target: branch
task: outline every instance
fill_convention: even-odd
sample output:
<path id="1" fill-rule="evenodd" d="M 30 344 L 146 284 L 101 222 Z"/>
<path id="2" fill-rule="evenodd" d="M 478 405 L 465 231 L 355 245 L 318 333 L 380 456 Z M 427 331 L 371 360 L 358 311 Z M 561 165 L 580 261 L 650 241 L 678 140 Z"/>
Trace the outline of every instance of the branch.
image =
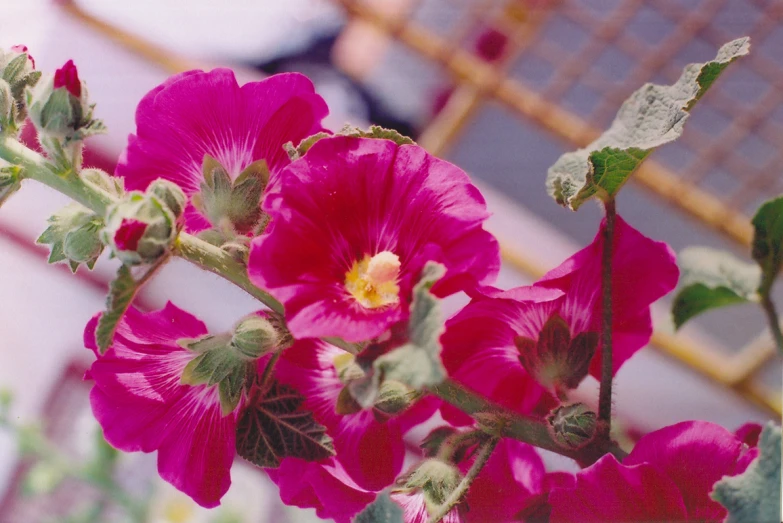
<path id="1" fill-rule="evenodd" d="M 613 371 L 612 342 L 612 319 L 612 266 L 614 231 L 616 212 L 614 200 L 610 198 L 605 204 L 606 214 L 606 224 L 603 232 L 602 273 L 602 341 L 601 364 L 601 378 L 599 394 L 598 413 L 599 430 L 597 434 L 598 439 L 604 439 L 608 440 L 611 428 L 612 391 Z"/>

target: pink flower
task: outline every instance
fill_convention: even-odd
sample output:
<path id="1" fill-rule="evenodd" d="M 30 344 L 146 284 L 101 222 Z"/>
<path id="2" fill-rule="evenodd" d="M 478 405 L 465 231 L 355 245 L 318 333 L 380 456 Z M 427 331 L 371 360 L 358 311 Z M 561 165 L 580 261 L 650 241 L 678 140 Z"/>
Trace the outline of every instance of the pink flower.
<path id="1" fill-rule="evenodd" d="M 116 231 L 114 238 L 114 242 L 117 248 L 121 250 L 136 251 L 140 240 L 143 236 L 147 228 L 147 223 L 134 219 L 123 218 L 120 228 Z"/>
<path id="2" fill-rule="evenodd" d="M 252 281 L 284 303 L 291 332 L 298 338 L 336 336 L 355 343 L 378 336 L 394 323 L 407 317 L 411 290 L 423 266 L 429 259 L 446 265 L 447 275 L 432 288 L 440 297 L 492 281 L 500 268 L 497 241 L 481 227 L 487 215 L 484 199 L 461 170 L 413 145 L 399 146 L 390 140 L 338 137 L 319 140 L 304 157 L 287 167 L 271 186 L 263 206 L 273 219 L 267 233 L 253 240 L 248 271 Z"/>
<path id="3" fill-rule="evenodd" d="M 576 386 L 588 372 L 600 377 L 601 287 L 600 281 L 602 230 L 592 244 L 571 257 L 532 286 L 503 291 L 485 289 L 486 297 L 476 299 L 447 323 L 447 332 L 442 336 L 444 362 L 450 375 L 467 386 L 518 412 L 528 413 L 535 407 L 546 408 L 552 401 L 546 390 L 562 393 Z M 650 304 L 674 288 L 678 275 L 673 253 L 665 244 L 648 239 L 617 217 L 612 271 L 613 277 L 613 364 L 615 373 L 625 361 L 648 342 L 652 332 Z"/>
<path id="4" fill-rule="evenodd" d="M 463 502 L 447 514 L 443 521 L 454 523 L 482 523 L 486 522 L 503 523 L 519 520 L 519 515 L 537 502 L 545 486 L 545 471 L 543 461 L 532 446 L 510 439 L 505 438 L 500 441 L 484 467 L 473 482 Z M 391 495 L 392 499 L 402 506 L 406 523 L 427 523 L 431 515 L 427 510 L 423 491 L 417 489 L 410 492 L 398 491 Z M 475 455 L 459 464 L 462 474 L 467 473 L 473 463 Z"/>
<path id="5" fill-rule="evenodd" d="M 35 68 L 35 61 L 28 51 L 28 47 L 22 44 L 18 44 L 11 47 L 11 51 L 18 53 L 23 53 L 27 54 L 28 59 L 33 69 Z"/>
<path id="6" fill-rule="evenodd" d="M 158 452 L 158 470 L 161 477 L 205 507 L 216 507 L 230 485 L 230 469 L 235 453 L 235 436 L 238 408 L 231 414 L 222 416 L 217 387 L 181 385 L 180 380 L 184 368 L 197 354 L 178 345 L 180 339 L 201 337 L 207 333 L 206 325 L 191 315 L 169 303 L 161 310 L 144 314 L 131 307 L 120 322 L 112 345 L 103 356 L 99 354 L 94 340 L 98 316 L 94 317 L 85 329 L 84 344 L 95 352 L 96 359 L 84 378 L 95 381 L 90 396 L 93 413 L 103 429 L 106 440 L 121 451 Z"/>
<path id="7" fill-rule="evenodd" d="M 215 157 L 234 180 L 250 163 L 264 159 L 273 175 L 288 164 L 289 159 L 282 146 L 291 140 L 295 146 L 303 139 L 322 130 L 321 121 L 328 112 L 325 102 L 315 92 L 312 83 L 301 74 L 293 73 L 274 75 L 264 80 L 239 86 L 232 71 L 228 69 L 216 69 L 209 72 L 189 71 L 173 76 L 147 94 L 140 102 L 136 112 L 137 132 L 129 136 L 128 145 L 120 159 L 114 174 L 124 178 L 127 189 L 144 190 L 156 178 L 165 178 L 179 185 L 188 196 L 198 193 L 203 180 L 202 165 L 205 155 Z M 185 231 L 196 232 L 212 227 L 207 218 L 190 205 L 185 213 Z"/>
<path id="8" fill-rule="evenodd" d="M 284 458 L 277 469 L 267 469 L 266 471 L 270 478 L 279 487 L 281 499 L 285 504 L 305 508 L 315 508 L 317 516 L 323 519 L 332 519 L 339 523 L 347 523 L 368 504 L 374 500 L 377 492 L 359 487 L 351 478 L 336 458 L 331 458 L 322 462 L 309 462 L 296 458 Z"/>
<path id="9" fill-rule="evenodd" d="M 61 68 L 56 70 L 54 77 L 54 89 L 58 88 L 65 87 L 71 95 L 77 98 L 81 98 L 81 82 L 79 78 L 77 69 L 72 60 L 68 60 Z"/>
<path id="10" fill-rule="evenodd" d="M 338 367 L 342 369 L 352 356 L 343 350 L 316 340 L 300 340 L 284 351 L 274 370 L 279 381 L 296 389 L 305 397 L 304 408 L 313 411 L 316 420 L 327 428 L 327 433 L 333 438 L 337 462 L 333 465 L 346 473 L 358 487 L 367 491 L 378 491 L 391 484 L 401 469 L 405 452 L 403 433 L 413 424 L 428 418 L 435 409 L 435 405 L 421 409 L 414 406 L 399 415 L 390 417 L 372 408 L 349 414 L 337 413 L 338 398 L 345 385 L 337 371 Z M 316 493 L 319 498 L 324 494 Z"/>
<path id="11" fill-rule="evenodd" d="M 689 421 L 670 426 L 647 435 L 639 441 L 629 456 L 621 463 L 608 454 L 576 475 L 575 487 L 554 489 L 549 498 L 552 508 L 551 523 L 679 521 L 722 522 L 727 514 L 726 509 L 709 497 L 713 484 L 726 475 L 731 476 L 741 473 L 758 454 L 756 449 L 749 449 L 739 438 L 717 425 L 700 421 Z"/>

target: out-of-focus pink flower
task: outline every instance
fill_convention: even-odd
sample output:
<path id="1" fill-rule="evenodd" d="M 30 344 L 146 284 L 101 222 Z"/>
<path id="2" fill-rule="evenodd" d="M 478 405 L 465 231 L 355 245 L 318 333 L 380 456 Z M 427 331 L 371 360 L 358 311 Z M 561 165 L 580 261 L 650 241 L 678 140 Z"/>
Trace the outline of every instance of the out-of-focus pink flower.
<path id="1" fill-rule="evenodd" d="M 235 437 L 238 408 L 226 416 L 222 414 L 217 387 L 181 385 L 180 381 L 184 368 L 197 354 L 180 346 L 177 340 L 197 338 L 207 334 L 206 326 L 192 315 L 169 303 L 161 310 L 144 314 L 131 307 L 119 323 L 112 346 L 101 356 L 94 341 L 98 315 L 85 328 L 84 345 L 93 350 L 97 358 L 84 377 L 94 382 L 90 395 L 91 406 L 108 442 L 122 451 L 158 452 L 158 470 L 161 477 L 205 507 L 216 507 L 230 485 L 230 469 L 235 453 Z"/>
<path id="2" fill-rule="evenodd" d="M 61 68 L 56 70 L 54 77 L 54 89 L 58 88 L 65 87 L 71 95 L 77 98 L 81 98 L 81 82 L 79 78 L 77 69 L 72 60 L 68 60 Z"/>
<path id="3" fill-rule="evenodd" d="M 28 47 L 22 44 L 18 44 L 11 47 L 11 51 L 19 53 L 23 53 L 27 54 L 28 59 L 34 70 L 35 66 L 35 61 L 28 51 Z"/>
<path id="4" fill-rule="evenodd" d="M 190 71 L 174 75 L 144 96 L 136 110 L 136 133 L 131 135 L 114 173 L 124 179 L 127 189 L 144 190 L 156 178 L 165 178 L 179 185 L 188 196 L 198 192 L 203 179 L 202 166 L 205 155 L 215 157 L 234 180 L 250 163 L 264 159 L 273 175 L 290 162 L 282 146 L 290 141 L 296 145 L 303 139 L 322 130 L 321 121 L 328 112 L 325 102 L 315 91 L 309 79 L 298 73 L 279 74 L 258 82 L 250 82 L 240 87 L 230 69 L 216 69 L 209 72 Z M 212 227 L 207 218 L 190 205 L 185 214 L 185 231 L 195 232 Z"/>
<path id="5" fill-rule="evenodd" d="M 114 236 L 114 244 L 121 250 L 135 251 L 138 247 L 139 242 L 147 228 L 148 224 L 139 220 L 124 218 L 120 227 L 116 232 Z"/>
<path id="6" fill-rule="evenodd" d="M 316 420 L 327 428 L 327 433 L 333 438 L 338 464 L 334 465 L 348 474 L 359 488 L 371 491 L 378 491 L 391 484 L 401 470 L 405 450 L 402 433 L 413 424 L 430 417 L 436 406 L 426 411 L 413 407 L 398 415 L 391 417 L 380 413 L 371 408 L 348 414 L 337 413 L 338 397 L 345 386 L 338 373 L 342 359 L 352 357 L 347 352 L 322 342 L 313 340 L 300 340 L 284 351 L 274 370 L 279 381 L 296 389 L 305 397 L 304 408 L 313 411 Z"/>
<path id="7" fill-rule="evenodd" d="M 340 137 L 320 139 L 303 158 L 289 165 L 272 184 L 263 206 L 273 221 L 265 234 L 253 240 L 248 271 L 252 281 L 285 304 L 289 329 L 297 338 L 335 336 L 355 342 L 371 339 L 383 333 L 390 325 L 407 317 L 411 291 L 425 263 L 430 260 L 445 264 L 448 273 L 432 289 L 440 297 L 493 281 L 500 267 L 497 241 L 481 227 L 488 215 L 483 197 L 461 169 L 434 157 L 416 145 L 398 145 L 389 140 Z"/>
<path id="8" fill-rule="evenodd" d="M 699 421 L 689 421 L 667 427 L 644 436 L 621 464 L 613 456 L 608 454 L 576 475 L 576 482 L 573 488 L 555 488 L 548 498 L 552 508 L 551 523 L 561 523 L 679 521 L 722 522 L 727 514 L 725 508 L 708 497 L 715 483 L 724 476 L 732 476 L 743 472 L 758 453 L 757 449 L 751 449 L 732 433 L 715 424 Z"/>
<path id="9" fill-rule="evenodd" d="M 465 385 L 518 412 L 526 413 L 547 396 L 539 384 L 552 391 L 561 392 L 575 387 L 588 372 L 600 377 L 601 275 L 602 229 L 591 244 L 571 257 L 532 286 L 503 291 L 484 288 L 486 297 L 476 299 L 449 321 L 442 339 L 444 347 L 443 360 L 451 376 Z M 663 243 L 649 240 L 617 216 L 612 263 L 613 287 L 613 365 L 615 374 L 625 361 L 648 342 L 652 332 L 650 304 L 674 288 L 679 277 L 672 250 Z"/>
<path id="10" fill-rule="evenodd" d="M 757 447 L 760 435 L 763 427 L 757 423 L 745 423 L 735 431 L 735 435 L 744 443 L 750 447 Z"/>

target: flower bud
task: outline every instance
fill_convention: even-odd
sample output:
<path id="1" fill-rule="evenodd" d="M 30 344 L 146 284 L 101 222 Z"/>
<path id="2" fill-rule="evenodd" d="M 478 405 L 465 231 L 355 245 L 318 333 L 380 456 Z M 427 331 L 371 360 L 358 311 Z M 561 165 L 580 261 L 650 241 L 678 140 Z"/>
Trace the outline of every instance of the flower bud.
<path id="1" fill-rule="evenodd" d="M 79 78 L 74 64 L 70 60 L 53 75 L 48 75 L 40 80 L 33 89 L 27 89 L 26 100 L 30 118 L 38 132 L 41 145 L 50 157 L 56 158 L 61 150 L 79 142 L 88 136 L 106 131 L 102 122 L 92 119 L 93 106 L 89 104 L 86 86 Z"/>
<path id="2" fill-rule="evenodd" d="M 131 265 L 154 263 L 168 252 L 178 232 L 177 217 L 162 200 L 149 192 L 145 194 L 137 192 L 130 192 L 121 200 L 115 203 L 107 209 L 106 225 L 102 233 L 104 242 L 111 247 L 113 252 L 124 264 Z"/>
<path id="3" fill-rule="evenodd" d="M 551 431 L 554 437 L 561 445 L 571 448 L 579 448 L 583 446 L 593 439 L 596 429 L 596 414 L 589 409 L 585 404 L 581 403 L 559 406 L 551 412 L 547 418 Z"/>
<path id="4" fill-rule="evenodd" d="M 63 252 L 68 259 L 77 263 L 92 263 L 99 257 L 103 250 L 104 246 L 100 238 L 100 231 L 102 227 L 102 221 L 96 218 L 66 233 L 63 244 Z"/>
<path id="5" fill-rule="evenodd" d="M 404 488 L 411 490 L 420 489 L 424 495 L 425 505 L 430 514 L 446 501 L 448 497 L 460 483 L 462 476 L 456 466 L 436 458 L 431 458 L 422 462 L 407 478 L 404 483 Z"/>
<path id="6" fill-rule="evenodd" d="M 277 331 L 270 321 L 263 317 L 258 315 L 252 315 L 242 320 L 235 328 L 231 340 L 231 345 L 237 349 L 240 353 L 252 359 L 258 358 L 268 353 L 273 351 L 278 347 L 279 337 Z"/>
<path id="7" fill-rule="evenodd" d="M 124 179 L 113 176 L 103 170 L 95 168 L 84 168 L 79 173 L 80 178 L 89 185 L 116 197 L 121 197 L 124 193 Z"/>
<path id="8" fill-rule="evenodd" d="M 393 380 L 384 380 L 379 389 L 378 396 L 374 404 L 375 408 L 387 414 L 398 414 L 408 408 L 414 400 L 414 392 L 401 382 Z"/>
<path id="9" fill-rule="evenodd" d="M 27 52 L 27 47 L 20 45 L 11 47 L 10 51 L 0 50 L 0 128 L 5 129 L 17 130 L 26 117 L 27 113 L 24 101 L 24 92 L 26 88 L 34 86 L 39 80 L 41 73 L 34 70 L 35 66 L 34 60 Z"/>
<path id="10" fill-rule="evenodd" d="M 147 193 L 154 195 L 162 201 L 171 211 L 177 217 L 182 216 L 187 202 L 187 198 L 182 190 L 174 183 L 164 179 L 157 179 L 151 183 L 147 189 Z"/>

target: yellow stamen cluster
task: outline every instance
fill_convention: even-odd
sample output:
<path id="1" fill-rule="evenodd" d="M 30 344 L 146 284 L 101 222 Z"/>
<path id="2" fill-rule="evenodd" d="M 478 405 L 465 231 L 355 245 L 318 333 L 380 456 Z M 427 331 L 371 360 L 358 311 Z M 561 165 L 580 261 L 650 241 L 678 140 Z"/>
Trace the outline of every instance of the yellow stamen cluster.
<path id="1" fill-rule="evenodd" d="M 398 256 L 389 251 L 383 251 L 372 256 L 366 254 L 362 260 L 357 260 L 346 274 L 345 286 L 349 293 L 364 307 L 372 309 L 399 303 L 399 287 L 397 283 L 401 264 Z"/>

